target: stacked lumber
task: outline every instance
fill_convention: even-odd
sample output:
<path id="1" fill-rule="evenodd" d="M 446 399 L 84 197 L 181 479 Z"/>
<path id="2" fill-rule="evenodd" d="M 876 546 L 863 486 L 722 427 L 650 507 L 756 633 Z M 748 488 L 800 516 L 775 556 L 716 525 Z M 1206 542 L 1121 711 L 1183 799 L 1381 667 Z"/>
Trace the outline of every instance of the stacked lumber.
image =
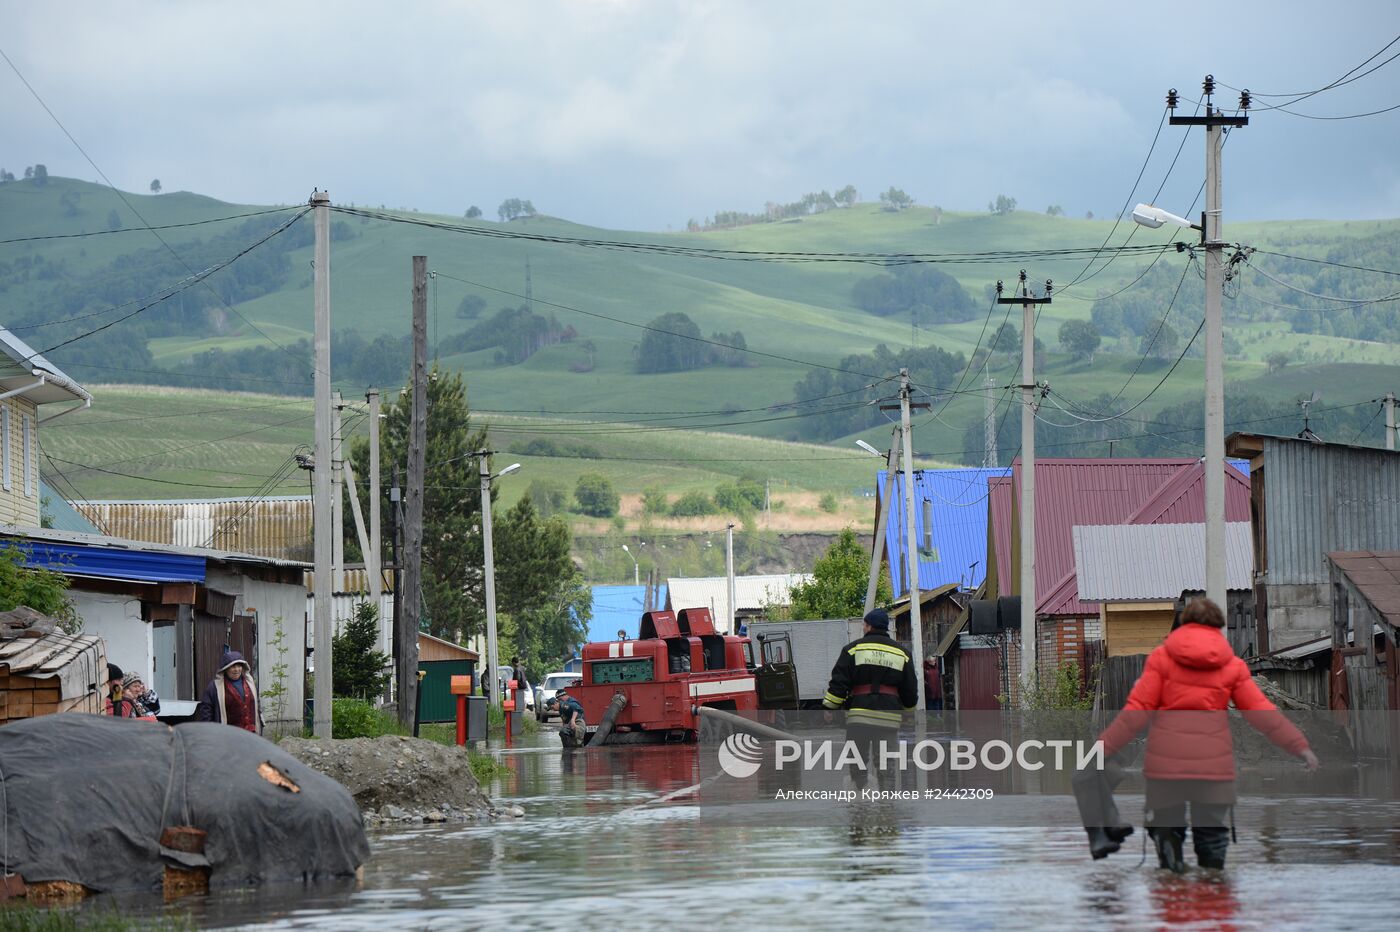
<path id="1" fill-rule="evenodd" d="M 0 723 L 43 715 L 73 712 L 100 714 L 103 710 L 102 688 L 105 680 L 106 660 L 102 641 L 96 637 L 66 634 L 57 629 L 52 619 L 30 609 L 22 607 L 0 614 Z"/>

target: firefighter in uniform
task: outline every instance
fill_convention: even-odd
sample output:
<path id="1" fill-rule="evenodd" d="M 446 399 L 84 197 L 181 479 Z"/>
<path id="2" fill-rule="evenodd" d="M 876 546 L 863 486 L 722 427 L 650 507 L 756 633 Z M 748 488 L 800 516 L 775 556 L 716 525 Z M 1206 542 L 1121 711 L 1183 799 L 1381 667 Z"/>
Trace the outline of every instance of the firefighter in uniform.
<path id="1" fill-rule="evenodd" d="M 907 651 L 889 636 L 889 616 L 883 609 L 874 609 L 865 616 L 863 637 L 843 647 L 832 672 L 823 703 L 827 710 L 846 710 L 846 740 L 855 744 L 868 770 L 875 771 L 879 762 L 882 741 L 893 749 L 903 714 L 916 708 L 918 686 L 913 662 Z M 853 774 L 856 784 L 864 786 L 866 772 L 858 769 Z"/>

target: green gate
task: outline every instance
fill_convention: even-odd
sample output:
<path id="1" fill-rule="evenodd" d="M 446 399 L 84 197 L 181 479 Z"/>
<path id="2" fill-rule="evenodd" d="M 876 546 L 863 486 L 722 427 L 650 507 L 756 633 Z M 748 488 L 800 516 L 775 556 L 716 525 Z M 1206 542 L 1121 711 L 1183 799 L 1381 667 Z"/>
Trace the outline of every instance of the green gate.
<path id="1" fill-rule="evenodd" d="M 452 676 L 475 675 L 473 660 L 438 660 L 434 661 L 420 661 L 419 670 L 424 674 L 419 687 L 420 720 L 425 723 L 456 722 L 456 698 L 450 691 Z"/>

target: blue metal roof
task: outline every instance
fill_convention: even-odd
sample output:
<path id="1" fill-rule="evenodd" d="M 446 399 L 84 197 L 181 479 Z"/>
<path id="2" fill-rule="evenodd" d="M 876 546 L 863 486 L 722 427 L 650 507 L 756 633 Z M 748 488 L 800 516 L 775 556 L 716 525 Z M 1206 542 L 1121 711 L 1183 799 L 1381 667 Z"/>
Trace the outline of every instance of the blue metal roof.
<path id="1" fill-rule="evenodd" d="M 588 626 L 587 641 L 592 642 L 617 640 L 617 631 L 625 630 L 630 639 L 638 636 L 646 587 L 629 585 L 593 585 L 592 590 L 592 616 Z M 666 586 L 662 585 L 657 596 L 657 605 L 664 605 L 666 600 Z"/>
<path id="2" fill-rule="evenodd" d="M 988 478 L 1011 475 L 1010 466 L 997 468 L 918 469 L 914 470 L 915 527 L 918 547 L 924 548 L 924 501 L 931 502 L 933 550 L 919 553 L 919 585 L 923 592 L 948 584 L 959 584 L 965 588 L 977 588 L 986 574 L 988 509 Z M 904 475 L 899 473 L 895 476 L 894 507 L 890 512 L 886 533 L 887 552 L 890 558 L 891 581 L 896 599 L 906 595 L 909 589 L 906 572 L 905 543 Z M 878 495 L 883 496 L 886 472 L 882 469 L 877 475 Z"/>
<path id="3" fill-rule="evenodd" d="M 206 561 L 203 557 L 111 547 L 14 540 L 13 544 L 26 552 L 26 566 L 53 570 L 71 576 L 105 578 L 144 582 L 205 582 Z"/>

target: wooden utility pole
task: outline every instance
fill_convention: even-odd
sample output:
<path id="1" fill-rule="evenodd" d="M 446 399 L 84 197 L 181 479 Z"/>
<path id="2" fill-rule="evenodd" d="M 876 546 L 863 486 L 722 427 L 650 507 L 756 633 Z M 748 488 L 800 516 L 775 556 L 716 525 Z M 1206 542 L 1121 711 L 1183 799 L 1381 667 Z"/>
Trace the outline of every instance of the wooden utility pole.
<path id="1" fill-rule="evenodd" d="M 1018 293 L 1009 298 L 1002 296 L 1002 282 L 997 283 L 997 304 L 1021 304 L 1023 312 L 1022 409 L 1021 474 L 1020 489 L 1020 636 L 1022 697 L 1037 681 L 1036 651 L 1037 647 L 1036 618 L 1035 542 L 1035 411 L 1038 388 L 1034 378 L 1034 332 L 1038 306 L 1051 304 L 1052 281 L 1047 280 L 1044 297 L 1033 297 L 1028 289 L 1026 271 L 1020 270 Z"/>
<path id="2" fill-rule="evenodd" d="M 314 636 L 313 735 L 318 738 L 330 739 L 332 735 L 332 533 L 331 478 L 332 451 L 330 313 L 330 264 L 329 193 L 317 191 L 311 197 L 314 216 L 314 426 L 313 517 L 314 583 Z"/>
<path id="3" fill-rule="evenodd" d="M 900 427 L 893 429 L 890 448 L 886 458 L 887 466 L 883 495 L 879 501 L 879 512 L 872 542 L 872 554 L 867 587 L 862 614 L 868 614 L 875 606 L 882 554 L 885 550 L 885 538 L 888 525 L 889 515 L 894 506 L 893 497 L 895 486 L 895 477 L 900 467 L 900 452 L 901 444 Z"/>
<path id="4" fill-rule="evenodd" d="M 381 529 L 380 474 L 380 394 L 377 388 L 370 388 L 365 396 L 368 403 L 370 426 L 369 451 L 368 502 L 370 514 L 370 547 L 366 557 L 366 567 L 369 572 L 369 584 L 371 601 L 383 627 L 382 589 L 383 585 Z"/>
<path id="5" fill-rule="evenodd" d="M 418 635 L 421 619 L 423 517 L 427 420 L 427 277 L 426 256 L 413 256 L 412 261 L 412 342 L 413 350 L 411 423 L 409 441 L 406 498 L 403 588 L 405 592 L 400 604 L 404 619 L 400 632 L 400 679 L 401 689 L 398 709 L 400 721 L 405 726 L 413 724 L 418 694 Z"/>

